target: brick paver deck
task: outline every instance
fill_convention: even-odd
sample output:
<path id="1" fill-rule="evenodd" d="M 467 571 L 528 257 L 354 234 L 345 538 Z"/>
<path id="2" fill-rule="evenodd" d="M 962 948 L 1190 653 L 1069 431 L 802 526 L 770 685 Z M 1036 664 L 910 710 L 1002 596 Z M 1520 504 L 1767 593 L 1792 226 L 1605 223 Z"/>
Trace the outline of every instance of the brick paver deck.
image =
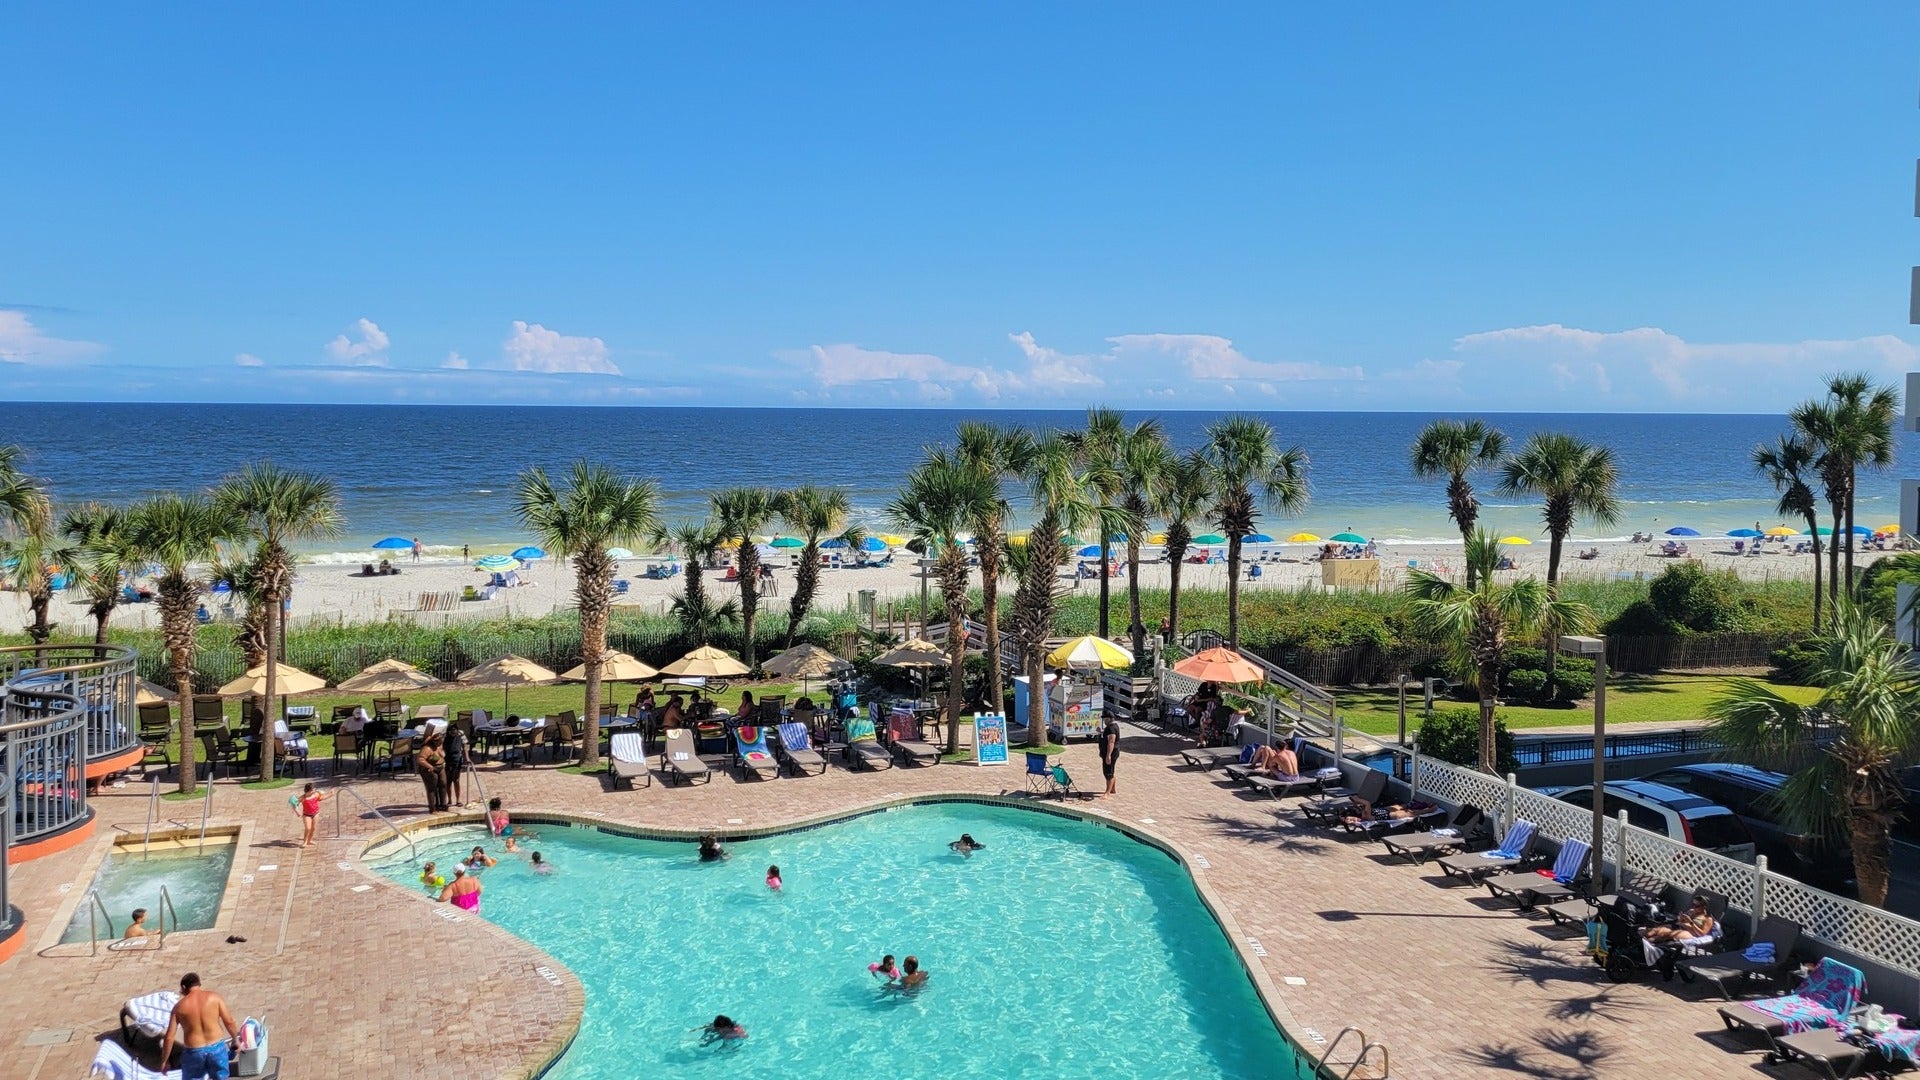
<path id="1" fill-rule="evenodd" d="M 1281 806 L 1181 764 L 1175 742 L 1136 732 L 1124 740 L 1120 796 L 1074 804 L 1148 831 L 1185 855 L 1224 918 L 1295 1040 L 1309 1046 L 1353 1023 L 1391 1048 L 1393 1076 L 1412 1080 L 1491 1076 L 1582 1078 L 1751 1075 L 1758 1056 L 1724 1040 L 1706 990 L 1675 983 L 1610 984 L 1582 954 L 1578 935 L 1488 904 L 1483 890 L 1438 885 L 1439 873 L 1387 860 L 1379 846 L 1297 826 Z M 324 809 L 317 848 L 301 852 L 285 791 L 247 792 L 223 780 L 213 802 L 217 821 L 253 823 L 232 928 L 243 944 L 214 932 L 175 935 L 161 952 L 87 954 L 86 946 L 41 947 L 57 908 L 87 884 L 79 879 L 97 843 L 14 868 L 14 898 L 31 920 L 27 948 L 0 969 L 0 1078 L 79 1077 L 125 998 L 176 984 L 180 972 L 196 970 L 242 1014 L 265 1015 L 287 1080 L 425 1075 L 525 1078 L 549 1062 L 578 1026 L 583 990 L 557 961 L 479 918 L 443 919 L 446 910 L 359 867 L 356 856 L 382 829 L 344 801 L 342 837 L 334 837 L 335 806 Z M 1017 757 L 1006 769 L 953 766 L 743 782 L 724 774 L 704 786 L 610 791 L 600 778 L 562 774 L 551 768 L 484 765 L 487 788 L 518 812 L 597 813 L 611 821 L 694 831 L 762 828 L 925 793 L 1010 794 L 1025 788 Z M 368 800 L 402 821 L 423 815 L 421 785 L 404 778 L 355 781 Z M 135 784 L 99 797 L 100 834 L 145 822 L 145 786 Z M 1091 747 L 1069 749 L 1063 762 L 1085 783 L 1100 777 Z M 1259 939 L 1266 955 L 1253 956 L 1247 937 Z"/>

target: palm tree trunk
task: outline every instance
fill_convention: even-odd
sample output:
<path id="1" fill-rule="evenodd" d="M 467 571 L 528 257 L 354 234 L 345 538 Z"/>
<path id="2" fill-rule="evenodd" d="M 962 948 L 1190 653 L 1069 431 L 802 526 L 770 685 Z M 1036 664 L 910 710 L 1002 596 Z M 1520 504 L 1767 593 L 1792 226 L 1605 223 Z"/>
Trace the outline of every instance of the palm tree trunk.
<path id="1" fill-rule="evenodd" d="M 162 601 L 163 637 L 168 646 L 171 673 L 175 691 L 179 695 L 178 722 L 176 729 L 180 742 L 178 791 L 190 795 L 197 790 L 197 747 L 192 719 L 193 682 L 192 677 L 192 651 L 195 632 L 192 613 L 192 597 L 183 587 L 170 592 L 163 584 Z"/>
<path id="2" fill-rule="evenodd" d="M 1130 632 L 1132 651 L 1137 659 L 1145 652 L 1145 628 L 1142 621 L 1139 576 L 1139 544 L 1137 538 L 1130 535 L 1127 550 L 1129 556 L 1128 577 Z"/>
<path id="3" fill-rule="evenodd" d="M 1098 636 L 1104 639 L 1110 639 L 1110 617 L 1109 608 L 1110 588 L 1108 570 L 1111 554 L 1108 538 L 1103 534 L 1100 543 L 1099 591 Z"/>
<path id="4" fill-rule="evenodd" d="M 743 641 L 742 646 L 742 661 L 750 671 L 756 669 L 755 652 L 755 626 L 757 611 L 759 558 L 751 536 L 743 534 L 741 538 L 738 557 L 736 561 L 739 568 Z"/>
<path id="5" fill-rule="evenodd" d="M 1842 594 L 1851 599 L 1855 594 L 1856 580 L 1854 574 L 1855 535 L 1854 531 L 1855 521 L 1854 478 L 1850 473 L 1845 491 L 1845 530 L 1844 535 L 1845 551 L 1844 556 L 1845 572 Z"/>
<path id="6" fill-rule="evenodd" d="M 1822 625 L 1823 579 L 1821 562 L 1822 556 L 1821 544 L 1817 529 L 1817 517 L 1809 515 L 1807 519 L 1809 531 L 1813 541 L 1813 598 L 1812 631 L 1816 633 L 1820 632 Z"/>
<path id="7" fill-rule="evenodd" d="M 1228 646 L 1236 651 L 1239 647 L 1238 626 L 1239 576 L 1242 535 L 1236 532 L 1228 535 L 1228 577 L 1227 590 Z"/>
<path id="8" fill-rule="evenodd" d="M 1180 641 L 1179 604 L 1184 546 L 1179 552 L 1169 547 L 1169 590 L 1168 623 L 1170 637 L 1174 642 Z"/>
<path id="9" fill-rule="evenodd" d="M 959 721 L 965 706 L 964 692 L 966 645 L 967 638 L 965 627 L 968 571 L 964 549 L 950 537 L 945 537 L 942 549 L 942 581 L 943 597 L 947 610 L 949 684 L 946 699 L 947 733 L 946 753 L 952 755 L 959 753 L 958 733 Z"/>
<path id="10" fill-rule="evenodd" d="M 259 730 L 256 734 L 260 766 L 259 779 L 264 782 L 274 779 L 274 713 L 282 613 L 281 601 L 277 587 L 270 588 L 268 598 L 269 608 L 266 621 L 267 633 L 267 654 L 264 685 L 264 713 Z"/>
<path id="11" fill-rule="evenodd" d="M 95 611 L 96 625 L 95 644 L 100 645 L 106 644 L 108 640 L 108 621 L 110 617 L 110 609 Z"/>
<path id="12" fill-rule="evenodd" d="M 981 558 L 983 606 L 983 617 L 985 624 L 985 647 L 989 662 L 989 684 L 991 699 L 990 712 L 999 712 L 1005 709 L 1005 691 L 1001 652 L 1001 635 L 998 623 L 998 555 L 989 560 L 985 555 Z M 979 546 L 984 550 L 988 541 L 983 536 Z"/>
<path id="13" fill-rule="evenodd" d="M 1839 556 L 1839 548 L 1840 532 L 1843 520 L 1843 508 L 1844 496 L 1835 499 L 1831 504 L 1832 524 L 1832 531 L 1828 546 L 1828 570 L 1827 587 L 1830 610 L 1837 609 L 1839 598 L 1840 563 Z M 1816 528 L 1815 534 L 1817 543 L 1818 532 Z"/>
<path id="14" fill-rule="evenodd" d="M 1558 626 L 1550 608 L 1544 627 L 1544 642 L 1546 686 L 1550 695 L 1554 692 L 1558 652 L 1557 644 Z M 1558 577 L 1565 534 L 1555 531 L 1550 533 L 1549 558 L 1547 577 L 1547 591 L 1550 599 L 1558 599 Z"/>
<path id="15" fill-rule="evenodd" d="M 802 549 L 802 562 L 796 574 L 795 592 L 790 604 L 789 626 L 785 647 L 790 649 L 794 646 L 800 626 L 807 616 L 817 588 L 819 568 L 817 538 L 809 536 L 807 545 Z"/>
<path id="16" fill-rule="evenodd" d="M 1472 494 L 1464 472 L 1456 471 L 1450 475 L 1448 494 L 1450 512 L 1459 527 L 1463 543 L 1463 554 L 1470 547 L 1477 517 L 1472 498 Z M 1477 567 L 1469 560 L 1465 569 L 1465 587 L 1471 593 L 1477 580 Z"/>
<path id="17" fill-rule="evenodd" d="M 1498 687 L 1498 667 L 1489 665 L 1480 669 L 1478 681 L 1479 701 L 1478 761 L 1480 770 L 1491 775 L 1498 775 L 1497 746 L 1495 735 L 1495 712 Z"/>
<path id="18" fill-rule="evenodd" d="M 1859 898 L 1863 903 L 1883 908 L 1889 890 L 1890 872 L 1890 848 L 1887 816 L 1884 812 L 1856 810 L 1848 816 L 1848 823 Z"/>
<path id="19" fill-rule="evenodd" d="M 1045 654 L 1044 637 L 1029 644 L 1026 657 L 1028 746 L 1039 747 L 1049 744 L 1046 719 L 1047 699 L 1045 680 Z"/>
<path id="20" fill-rule="evenodd" d="M 582 595 L 580 612 L 585 663 L 585 684 L 583 710 L 583 743 L 580 761 L 583 769 L 599 765 L 600 711 L 608 612 L 598 597 L 611 593 L 610 572 L 607 580 L 594 582 L 581 593 L 591 591 L 592 595 Z"/>

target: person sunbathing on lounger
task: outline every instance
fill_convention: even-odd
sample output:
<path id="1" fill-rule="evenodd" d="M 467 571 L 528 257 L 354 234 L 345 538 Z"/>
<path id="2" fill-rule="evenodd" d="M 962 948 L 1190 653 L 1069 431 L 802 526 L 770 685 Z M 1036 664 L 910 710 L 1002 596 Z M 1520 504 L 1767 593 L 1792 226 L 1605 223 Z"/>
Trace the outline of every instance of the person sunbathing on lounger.
<path id="1" fill-rule="evenodd" d="M 1686 911 L 1676 918 L 1671 925 L 1651 927 L 1642 930 L 1642 938 L 1651 943 L 1684 945 L 1706 943 L 1711 937 L 1715 923 L 1708 911 L 1706 899 L 1695 895 Z"/>
<path id="2" fill-rule="evenodd" d="M 1299 766 L 1297 756 L 1289 747 L 1283 745 L 1279 747 L 1258 746 L 1250 763 L 1254 773 L 1271 777 L 1287 776 L 1291 777 L 1299 775 Z"/>
<path id="3" fill-rule="evenodd" d="M 1385 820 L 1389 821 L 1410 820 L 1417 816 L 1414 810 L 1402 804 L 1390 804 L 1376 808 L 1367 800 L 1357 795 L 1349 797 L 1356 811 L 1342 818 L 1343 822 L 1349 825 L 1359 825 L 1371 820 Z"/>

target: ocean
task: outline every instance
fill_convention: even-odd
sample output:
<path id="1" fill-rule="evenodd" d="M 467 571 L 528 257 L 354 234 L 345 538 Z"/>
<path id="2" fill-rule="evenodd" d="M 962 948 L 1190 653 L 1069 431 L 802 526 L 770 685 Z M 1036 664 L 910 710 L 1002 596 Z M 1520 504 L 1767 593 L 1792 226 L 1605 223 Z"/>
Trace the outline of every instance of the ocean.
<path id="1" fill-rule="evenodd" d="M 738 483 L 785 487 L 809 482 L 846 488 L 860 518 L 879 528 L 893 490 L 925 446 L 949 440 L 959 420 L 978 419 L 1037 428 L 1078 426 L 1085 411 L 351 405 L 0 404 L 0 443 L 23 446 L 29 471 L 47 480 L 59 501 L 129 502 L 162 490 L 205 488 L 249 460 L 268 459 L 330 475 L 340 486 L 347 520 L 345 536 L 303 552 L 320 561 L 360 561 L 371 542 L 388 535 L 419 537 L 431 551 L 488 550 L 527 542 L 510 502 L 517 473 L 532 464 L 558 471 L 580 456 L 659 481 L 667 521 L 704 515 L 708 491 Z M 1493 414 L 1486 417 L 1518 442 L 1537 430 L 1560 430 L 1612 447 L 1620 464 L 1622 517 L 1612 529 L 1579 523 L 1578 539 L 1603 539 L 1685 525 L 1707 534 L 1777 522 L 1772 489 L 1747 463 L 1751 447 L 1786 430 L 1784 418 L 1775 415 Z M 1354 532 L 1387 540 L 1457 539 L 1445 510 L 1443 482 L 1415 479 L 1407 466 L 1411 439 L 1436 414 L 1331 412 L 1263 412 L 1285 442 L 1302 445 L 1311 459 L 1312 504 L 1301 516 L 1263 523 L 1269 534 Z M 1504 535 L 1542 536 L 1538 505 L 1492 492 L 1493 478 L 1481 476 L 1482 521 Z M 1870 527 L 1897 521 L 1900 468 L 1862 476 L 1857 521 Z M 1218 413 L 1173 412 L 1158 414 L 1175 446 L 1195 446 Z M 1902 433 L 1899 458 L 1920 468 L 1918 437 Z"/>

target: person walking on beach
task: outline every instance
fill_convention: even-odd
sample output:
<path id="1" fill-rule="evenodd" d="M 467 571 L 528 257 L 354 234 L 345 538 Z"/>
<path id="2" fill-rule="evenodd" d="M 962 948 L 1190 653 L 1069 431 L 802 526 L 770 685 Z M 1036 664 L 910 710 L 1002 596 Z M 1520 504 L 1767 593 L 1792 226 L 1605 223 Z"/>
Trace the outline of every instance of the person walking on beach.
<path id="1" fill-rule="evenodd" d="M 229 1040 L 238 1034 L 239 1028 L 222 996 L 203 988 L 197 973 L 189 972 L 180 979 L 181 997 L 171 1013 L 163 1042 L 161 1060 L 164 1064 L 171 1055 L 178 1030 L 183 1048 L 179 1058 L 179 1074 L 183 1080 L 225 1080 L 229 1075 Z"/>
<path id="2" fill-rule="evenodd" d="M 418 563 L 421 559 L 423 548 L 420 540 L 417 537 L 412 540 L 411 554 L 412 561 Z"/>
<path id="3" fill-rule="evenodd" d="M 469 545 L 463 544 L 462 547 L 462 560 L 465 561 L 470 558 L 470 549 Z"/>
<path id="4" fill-rule="evenodd" d="M 1117 720 L 1109 714 L 1101 734 L 1100 745 L 1100 758 L 1102 769 L 1106 782 L 1106 789 L 1101 797 L 1109 797 L 1116 794 L 1116 782 L 1115 775 L 1119 750 L 1119 731 Z"/>

